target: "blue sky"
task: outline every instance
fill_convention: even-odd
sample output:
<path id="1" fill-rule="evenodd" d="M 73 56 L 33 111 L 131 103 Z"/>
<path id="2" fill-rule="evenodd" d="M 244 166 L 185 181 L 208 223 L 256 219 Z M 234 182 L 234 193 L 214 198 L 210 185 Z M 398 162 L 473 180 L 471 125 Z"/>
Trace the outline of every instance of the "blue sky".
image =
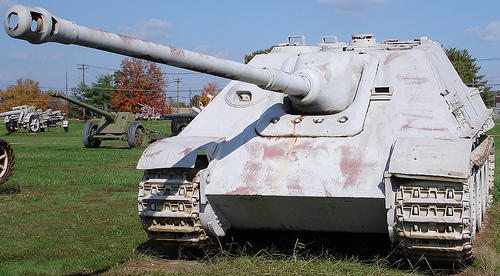
<path id="1" fill-rule="evenodd" d="M 32 7 L 40 6 L 59 17 L 86 26 L 137 37 L 168 45 L 232 60 L 242 62 L 245 54 L 285 42 L 288 35 L 304 35 L 308 44 L 320 43 L 323 36 L 336 35 L 340 41 L 347 42 L 352 34 L 373 33 L 377 40 L 392 39 L 407 40 L 426 36 L 438 41 L 446 48 L 468 49 L 472 56 L 478 58 L 477 64 L 483 68 L 479 72 L 494 90 L 500 90 L 500 1 L 496 0 L 424 0 L 416 1 L 394 0 L 276 0 L 230 1 L 210 0 L 156 0 L 60 1 L 0 0 L 0 14 L 4 16 L 7 8 L 16 3 Z M 15 83 L 17 78 L 28 78 L 39 82 L 43 91 L 50 89 L 65 90 L 67 72 L 69 90 L 83 80 L 79 64 L 85 64 L 90 66 L 85 72 L 85 83 L 90 84 L 98 76 L 118 69 L 124 57 L 78 46 L 59 45 L 54 43 L 33 46 L 27 42 L 10 38 L 4 31 L 0 31 L 0 90 Z M 215 77 L 199 74 L 185 74 L 189 71 L 163 66 L 162 70 L 167 73 L 169 84 L 167 96 L 174 96 L 176 88 L 174 78 L 182 78 L 179 90 L 199 92 L 206 83 L 216 81 L 222 89 L 228 81 Z M 184 100 L 189 96 L 183 93 Z"/>

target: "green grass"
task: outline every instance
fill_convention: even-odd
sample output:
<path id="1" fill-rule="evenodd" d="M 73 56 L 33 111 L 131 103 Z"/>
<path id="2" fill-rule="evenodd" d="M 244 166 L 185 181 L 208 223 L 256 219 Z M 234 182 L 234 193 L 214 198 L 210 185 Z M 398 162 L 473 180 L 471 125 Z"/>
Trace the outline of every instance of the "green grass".
<path id="1" fill-rule="evenodd" d="M 190 275 L 231 275 L 238 274 L 301 275 L 305 274 L 350 275 L 397 275 L 414 272 L 415 268 L 400 265 L 399 261 L 384 257 L 363 259 L 347 254 L 312 253 L 296 245 L 291 253 L 278 253 L 271 248 L 252 252 L 241 250 L 235 254 L 226 251 L 197 255 L 200 260 L 194 264 L 170 264 L 170 270 L 157 270 L 143 264 L 162 263 L 179 258 L 177 249 L 163 249 L 172 251 L 167 254 L 150 242 L 141 227 L 137 213 L 137 188 L 143 172 L 134 169 L 143 149 L 139 148 L 129 149 L 124 141 L 104 141 L 99 149 L 88 149 L 83 147 L 81 135 L 84 122 L 71 122 L 68 134 L 56 128 L 44 133 L 33 134 L 23 131 L 9 135 L 1 128 L 0 137 L 12 144 L 16 158 L 15 170 L 10 180 L 0 187 L 0 275 L 65 275 L 72 274 L 143 275 L 163 275 L 167 274 Z M 496 202 L 490 217 L 490 223 L 478 258 L 467 271 L 481 275 L 500 273 L 500 205 Z M 165 133 L 169 130 L 169 122 L 143 122 L 148 127 L 153 127 Z M 181 259 L 193 259 L 189 252 L 180 254 Z M 500 156 L 500 146 L 497 147 L 497 156 Z M 500 145 L 500 137 L 496 137 L 496 143 Z M 493 132 L 500 133 L 499 126 Z"/>
<path id="2" fill-rule="evenodd" d="M 134 169 L 143 149 L 137 148 L 128 150 L 126 141 L 104 141 L 100 149 L 88 149 L 83 147 L 81 135 L 84 123 L 71 122 L 68 134 L 56 128 L 44 133 L 32 134 L 24 131 L 1 137 L 11 143 L 14 149 L 16 165 L 13 175 L 1 188 L 7 191 L 19 189 L 19 193 L 0 195 L 0 271 L 2 275 L 41 274 L 55 275 L 96 271 L 115 266 L 126 259 L 140 244 L 147 241 L 146 234 L 142 231 L 137 214 L 137 188 L 143 172 Z M 165 132 L 169 125 L 164 122 L 156 122 L 157 129 Z M 150 126 L 151 122 L 145 122 L 145 126 Z"/>

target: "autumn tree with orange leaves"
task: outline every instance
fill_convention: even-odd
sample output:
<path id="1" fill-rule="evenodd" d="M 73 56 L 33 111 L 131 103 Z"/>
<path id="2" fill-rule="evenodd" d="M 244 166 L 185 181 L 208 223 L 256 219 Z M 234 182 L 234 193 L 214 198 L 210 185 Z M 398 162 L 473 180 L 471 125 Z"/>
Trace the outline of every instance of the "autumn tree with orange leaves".
<path id="1" fill-rule="evenodd" d="M 218 84 L 214 82 L 211 82 L 206 85 L 203 88 L 201 96 L 200 95 L 199 100 L 203 106 L 207 106 L 210 101 L 210 99 L 208 95 L 210 95 L 214 97 L 222 90 L 220 88 L 219 90 Z"/>
<path id="2" fill-rule="evenodd" d="M 121 70 L 116 72 L 117 76 L 117 84 L 111 96 L 111 106 L 115 111 L 136 112 L 142 111 L 138 103 L 151 106 L 161 110 L 165 109 L 166 95 L 165 96 L 166 80 L 162 71 L 154 62 L 149 62 L 134 58 L 132 59 L 124 59 L 121 64 Z"/>
<path id="3" fill-rule="evenodd" d="M 17 84 L 8 86 L 5 91 L 0 90 L 0 96 L 2 101 L 0 107 L 0 112 L 10 111 L 12 107 L 25 105 L 34 106 L 38 109 L 47 109 L 50 107 L 50 103 L 51 97 L 45 93 L 40 90 L 39 82 L 34 81 L 30 79 L 21 79 L 17 79 Z"/>

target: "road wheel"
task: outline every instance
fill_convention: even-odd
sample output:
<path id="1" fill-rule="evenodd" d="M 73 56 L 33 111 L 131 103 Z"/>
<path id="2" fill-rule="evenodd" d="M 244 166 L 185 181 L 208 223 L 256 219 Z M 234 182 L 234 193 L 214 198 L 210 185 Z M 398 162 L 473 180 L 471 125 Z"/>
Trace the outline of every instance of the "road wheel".
<path id="1" fill-rule="evenodd" d="M 40 121 L 37 115 L 31 115 L 28 121 L 28 131 L 31 133 L 37 133 L 40 129 Z"/>
<path id="2" fill-rule="evenodd" d="M 128 131 L 127 133 L 128 143 L 131 149 L 132 148 L 137 147 L 141 147 L 145 146 L 145 129 L 143 125 L 139 123 L 131 123 L 133 124 L 129 125 Z"/>
<path id="3" fill-rule="evenodd" d="M 96 123 L 92 123 L 87 123 L 84 127 L 82 136 L 83 140 L 83 143 L 86 148 L 96 148 L 100 146 L 102 140 L 94 139 L 93 138 L 97 130 L 98 126 Z"/>
<path id="4" fill-rule="evenodd" d="M 178 134 L 190 123 L 191 119 L 187 118 L 173 118 L 171 122 L 171 131 L 172 133 L 177 135 Z"/>

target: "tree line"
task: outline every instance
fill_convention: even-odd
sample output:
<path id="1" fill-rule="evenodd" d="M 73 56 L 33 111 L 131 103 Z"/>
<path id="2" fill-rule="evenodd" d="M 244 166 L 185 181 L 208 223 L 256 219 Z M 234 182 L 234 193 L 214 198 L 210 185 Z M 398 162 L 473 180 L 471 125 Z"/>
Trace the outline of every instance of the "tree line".
<path id="1" fill-rule="evenodd" d="M 155 63 L 134 58 L 122 60 L 119 70 L 111 74 L 104 74 L 98 77 L 95 82 L 88 85 L 82 82 L 71 89 L 70 97 L 105 110 L 120 112 L 130 112 L 134 113 L 141 112 L 141 104 L 153 107 L 161 113 L 172 113 L 172 107 L 176 104 L 174 99 L 166 97 L 167 80 L 164 73 Z M 0 90 L 0 112 L 10 111 L 12 107 L 24 105 L 31 105 L 39 109 L 58 109 L 68 112 L 68 117 L 83 118 L 85 113 L 83 109 L 76 105 L 67 103 L 63 100 L 52 98 L 40 89 L 39 82 L 29 79 L 19 78 L 15 84 L 9 86 L 4 90 Z M 215 96 L 220 90 L 216 82 L 212 82 L 204 86 L 201 95 L 195 95 L 188 106 L 208 105 L 209 98 L 208 94 Z M 184 102 L 178 106 L 185 107 Z"/>

